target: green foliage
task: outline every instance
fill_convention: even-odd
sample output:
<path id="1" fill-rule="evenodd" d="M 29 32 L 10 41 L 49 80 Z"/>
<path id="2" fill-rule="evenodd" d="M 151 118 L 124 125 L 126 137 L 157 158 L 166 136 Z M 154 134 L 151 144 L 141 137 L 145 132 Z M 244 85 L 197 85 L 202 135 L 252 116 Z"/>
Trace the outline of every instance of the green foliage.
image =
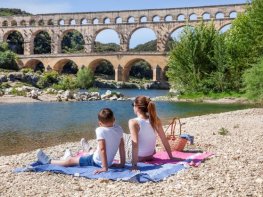
<path id="1" fill-rule="evenodd" d="M 225 135 L 229 134 L 229 130 L 227 130 L 227 129 L 223 127 L 218 130 L 218 134 L 221 135 L 225 136 Z"/>
<path id="2" fill-rule="evenodd" d="M 243 78 L 244 78 L 244 82 L 246 94 L 248 98 L 253 100 L 263 102 L 263 58 L 261 58 L 261 61 L 257 64 L 253 66 L 249 69 L 245 71 Z"/>
<path id="3" fill-rule="evenodd" d="M 17 58 L 16 54 L 9 50 L 8 48 L 8 44 L 6 43 L 0 43 L 0 68 L 14 70 L 18 70 L 18 67 L 16 62 L 16 58 Z"/>
<path id="4" fill-rule="evenodd" d="M 213 24 L 206 25 L 203 23 L 193 29 L 191 28 L 186 28 L 181 37 L 180 41 L 175 43 L 170 55 L 169 62 L 168 64 L 169 68 L 167 74 L 172 85 L 176 88 L 184 92 L 202 92 L 207 93 L 211 91 L 220 92 L 227 90 L 229 88 L 228 83 L 228 79 L 224 76 L 227 71 L 225 56 L 225 50 L 224 35 L 220 35 L 218 31 L 215 28 Z"/>
<path id="5" fill-rule="evenodd" d="M 89 93 L 94 92 L 99 92 L 99 88 L 93 87 L 89 88 L 88 91 Z"/>
<path id="6" fill-rule="evenodd" d="M 85 89 L 89 89 L 92 85 L 93 87 L 94 80 L 94 76 L 92 70 L 88 68 L 84 67 L 85 68 L 80 69 L 77 74 L 77 87 L 80 88 Z"/>
<path id="7" fill-rule="evenodd" d="M 61 80 L 59 80 L 58 84 L 53 84 L 53 86 L 52 87 L 57 90 L 75 90 L 77 87 L 77 82 L 75 77 L 68 75 L 64 75 L 66 76 L 63 76 Z"/>
<path id="8" fill-rule="evenodd" d="M 134 52 L 147 51 L 156 51 L 157 49 L 157 40 L 152 40 L 143 44 L 138 45 L 134 48 L 129 50 Z"/>
<path id="9" fill-rule="evenodd" d="M 153 75 L 150 65 L 146 62 L 144 61 L 140 61 L 138 62 L 137 62 L 133 65 L 132 66 L 130 72 L 130 76 L 141 79 L 145 78 L 146 79 L 152 79 L 152 75 Z"/>
<path id="10" fill-rule="evenodd" d="M 33 73 L 35 71 L 31 68 L 24 68 L 20 70 L 25 74 L 28 73 Z"/>
<path id="11" fill-rule="evenodd" d="M 11 87 L 9 83 L 7 82 L 2 82 L 4 83 L 0 83 L 0 88 L 2 89 L 6 89 Z"/>
<path id="12" fill-rule="evenodd" d="M 110 75 L 114 75 L 114 70 L 113 66 L 110 62 L 106 61 L 101 61 L 97 66 L 95 72 L 95 74 L 101 74 Z"/>
<path id="13" fill-rule="evenodd" d="M 16 31 L 15 31 L 11 33 L 10 33 L 7 38 L 7 41 L 9 49 L 17 54 L 23 54 L 24 52 L 24 41 L 23 37 L 20 32 Z"/>
<path id="14" fill-rule="evenodd" d="M 104 44 L 99 42 L 95 42 L 94 45 L 94 52 L 116 52 L 120 51 L 120 45 L 114 43 L 110 43 Z"/>
<path id="15" fill-rule="evenodd" d="M 242 76 L 245 70 L 247 69 L 257 62 L 259 57 L 263 55 L 263 30 L 262 32 L 263 26 L 263 0 L 252 0 L 252 4 L 248 6 L 246 13 L 240 14 L 236 20 L 234 21 L 231 29 L 227 35 L 227 42 L 228 60 L 229 68 L 232 74 L 233 86 L 237 89 L 242 88 Z"/>
<path id="16" fill-rule="evenodd" d="M 210 92 L 205 94 L 201 92 L 196 93 L 196 92 L 192 93 L 184 93 L 178 96 L 179 99 L 190 99 L 197 100 L 210 99 L 214 99 L 231 98 L 239 98 L 243 96 L 243 94 L 242 93 L 232 92 L 224 92 L 218 93 Z"/>
<path id="17" fill-rule="evenodd" d="M 50 72 L 45 72 L 42 77 L 41 77 L 37 83 L 37 85 L 38 87 L 43 89 L 47 87 L 49 87 L 55 83 L 58 83 L 58 79 L 59 75 L 56 71 L 52 71 Z"/>
<path id="18" fill-rule="evenodd" d="M 78 70 L 78 66 L 73 62 L 71 61 L 67 63 L 66 63 L 63 68 L 62 73 L 65 74 L 77 74 Z"/>
<path id="19" fill-rule="evenodd" d="M 31 14 L 21 10 L 22 9 L 14 9 L 4 8 L 0 8 L 0 16 L 12 16 L 16 15 L 25 16 L 31 15 Z"/>
<path id="20" fill-rule="evenodd" d="M 41 31 L 41 32 L 37 34 L 34 40 L 34 54 L 46 54 L 51 53 L 51 39 L 48 33 L 47 32 Z"/>
<path id="21" fill-rule="evenodd" d="M 16 96 L 26 96 L 26 92 L 24 91 L 19 91 L 15 88 L 12 88 L 11 92 L 9 93 Z"/>
<path id="22" fill-rule="evenodd" d="M 82 53 L 84 50 L 84 44 L 85 44 L 82 34 L 75 30 L 71 32 L 69 32 L 63 37 L 62 44 L 62 53 Z"/>

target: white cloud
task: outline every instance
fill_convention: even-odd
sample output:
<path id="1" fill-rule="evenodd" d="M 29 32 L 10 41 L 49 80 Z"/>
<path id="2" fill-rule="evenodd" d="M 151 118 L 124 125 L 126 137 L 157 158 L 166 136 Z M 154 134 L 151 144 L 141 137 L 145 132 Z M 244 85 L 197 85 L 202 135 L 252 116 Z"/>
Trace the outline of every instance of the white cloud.
<path id="1" fill-rule="evenodd" d="M 54 13 L 66 12 L 70 12 L 71 8 L 70 4 L 65 2 L 57 1 L 55 2 L 35 0 L 24 0 L 26 1 L 18 0 L 0 0 L 0 7 L 3 8 L 17 8 L 28 12 L 34 14 Z"/>

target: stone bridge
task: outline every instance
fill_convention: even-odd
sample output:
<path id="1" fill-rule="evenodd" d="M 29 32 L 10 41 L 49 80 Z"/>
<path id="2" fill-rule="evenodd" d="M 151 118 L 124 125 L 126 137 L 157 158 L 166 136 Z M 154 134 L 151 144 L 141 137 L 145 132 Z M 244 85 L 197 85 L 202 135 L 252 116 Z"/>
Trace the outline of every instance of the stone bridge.
<path id="1" fill-rule="evenodd" d="M 167 43 L 173 32 L 179 28 L 188 25 L 195 26 L 201 21 L 208 22 L 212 21 L 217 29 L 220 29 L 231 23 L 238 13 L 245 11 L 247 4 L 232 4 L 230 5 L 208 6 L 184 8 L 157 9 L 143 10 L 108 11 L 104 12 L 71 13 L 39 14 L 41 15 L 23 16 L 0 17 L 0 41 L 7 41 L 8 36 L 15 31 L 19 32 L 23 38 L 24 54 L 19 56 L 18 63 L 20 67 L 33 67 L 42 62 L 46 69 L 61 71 L 63 67 L 68 61 L 72 61 L 76 63 L 78 67 L 87 66 L 93 69 L 103 60 L 111 62 L 115 70 L 115 81 L 127 81 L 129 76 L 129 71 L 132 64 L 138 60 L 144 60 L 150 64 L 153 71 L 153 80 L 161 80 L 167 64 L 167 55 L 165 51 Z M 140 28 L 147 28 L 151 29 L 155 32 L 157 41 L 157 47 L 156 52 L 142 52 L 136 53 L 129 51 L 129 45 L 132 34 Z M 97 34 L 106 29 L 111 29 L 117 32 L 120 42 L 120 52 L 106 53 L 94 53 L 94 45 Z M 63 54 L 61 51 L 61 43 L 66 33 L 76 30 L 82 34 L 84 41 L 84 53 L 80 54 Z M 34 54 L 34 41 L 37 35 L 43 31 L 48 33 L 51 39 L 51 53 L 47 54 Z"/>

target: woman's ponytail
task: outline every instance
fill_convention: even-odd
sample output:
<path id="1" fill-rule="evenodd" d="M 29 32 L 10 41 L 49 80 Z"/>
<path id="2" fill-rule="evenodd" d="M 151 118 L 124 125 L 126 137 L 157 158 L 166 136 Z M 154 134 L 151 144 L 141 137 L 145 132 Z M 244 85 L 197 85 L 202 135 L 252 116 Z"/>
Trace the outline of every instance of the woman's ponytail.
<path id="1" fill-rule="evenodd" d="M 154 129 L 155 130 L 157 131 L 158 127 L 157 124 L 158 126 L 158 119 L 156 109 L 154 102 L 150 101 L 149 101 L 147 109 L 148 109 L 150 123 L 151 125 Z"/>

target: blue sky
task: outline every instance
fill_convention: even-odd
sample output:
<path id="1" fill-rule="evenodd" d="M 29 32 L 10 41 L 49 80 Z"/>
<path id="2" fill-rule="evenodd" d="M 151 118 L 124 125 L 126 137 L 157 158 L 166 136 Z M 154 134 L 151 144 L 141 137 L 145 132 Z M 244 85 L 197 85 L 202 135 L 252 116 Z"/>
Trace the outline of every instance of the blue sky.
<path id="1" fill-rule="evenodd" d="M 248 0 L 217 0 L 219 1 L 211 0 L 23 0 L 0 0 L 0 8 L 19 8 L 26 11 L 36 14 L 42 13 L 71 12 L 80 12 L 99 11 L 116 10 L 139 9 L 167 8 L 182 7 L 209 5 L 233 4 L 238 3 L 244 3 Z"/>
<path id="2" fill-rule="evenodd" d="M 231 4 L 238 4 L 247 2 L 247 0 L 217 0 L 219 1 L 211 0 L 23 0 L 0 0 L 0 8 L 18 8 L 34 14 L 49 13 L 81 12 L 107 11 L 114 10 L 148 9 L 163 8 L 189 7 L 198 6 L 218 5 Z M 155 39 L 155 34 L 150 30 L 144 30 L 140 30 L 140 31 L 134 35 L 130 43 L 132 48 L 139 44 Z M 119 43 L 118 35 L 110 30 L 106 30 L 98 36 L 96 40 L 105 43 L 113 42 L 114 43 Z"/>

